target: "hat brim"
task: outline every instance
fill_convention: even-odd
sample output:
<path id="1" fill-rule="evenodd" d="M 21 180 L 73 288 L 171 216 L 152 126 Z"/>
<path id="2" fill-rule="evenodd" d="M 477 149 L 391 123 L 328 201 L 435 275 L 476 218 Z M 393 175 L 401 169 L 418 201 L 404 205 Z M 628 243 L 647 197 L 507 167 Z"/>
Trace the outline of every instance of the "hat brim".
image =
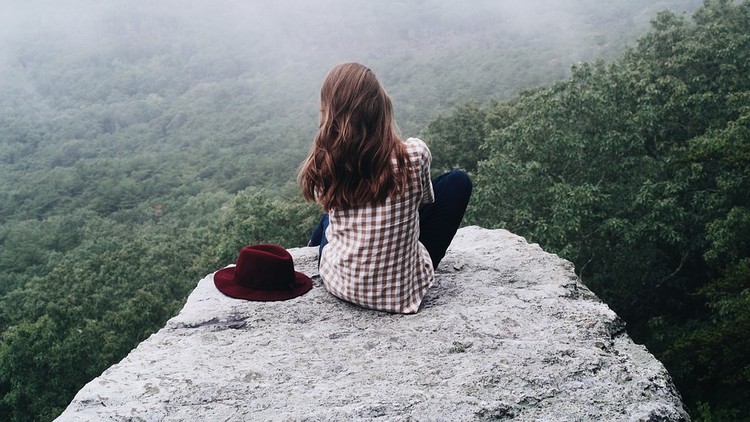
<path id="1" fill-rule="evenodd" d="M 312 287 L 312 282 L 311 278 L 300 272 L 295 271 L 295 282 L 292 288 L 280 290 L 270 290 L 254 289 L 248 288 L 239 284 L 234 281 L 235 266 L 222 269 L 216 272 L 213 277 L 215 285 L 219 291 L 228 296 L 235 298 L 253 301 L 282 301 L 291 299 L 306 294 Z"/>

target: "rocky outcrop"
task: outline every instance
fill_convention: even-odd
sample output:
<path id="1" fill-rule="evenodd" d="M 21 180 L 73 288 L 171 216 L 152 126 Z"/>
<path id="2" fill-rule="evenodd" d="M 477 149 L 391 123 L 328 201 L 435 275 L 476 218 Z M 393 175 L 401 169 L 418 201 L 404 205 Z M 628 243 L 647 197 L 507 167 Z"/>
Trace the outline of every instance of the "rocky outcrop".
<path id="1" fill-rule="evenodd" d="M 679 396 L 662 364 L 625 334 L 621 319 L 577 280 L 571 264 L 506 231 L 469 227 L 459 230 L 418 315 L 393 315 L 355 307 L 328 294 L 317 276 L 315 248 L 291 249 L 296 269 L 314 277 L 315 285 L 307 295 L 285 302 L 251 302 L 228 298 L 217 291 L 210 275 L 200 281 L 181 312 L 126 357 L 83 388 L 60 417 L 60 421 L 140 420 L 147 421 L 209 420 L 214 421 L 273 420 L 285 421 L 366 420 L 460 421 L 510 419 L 522 421 L 675 421 L 688 419 Z"/>

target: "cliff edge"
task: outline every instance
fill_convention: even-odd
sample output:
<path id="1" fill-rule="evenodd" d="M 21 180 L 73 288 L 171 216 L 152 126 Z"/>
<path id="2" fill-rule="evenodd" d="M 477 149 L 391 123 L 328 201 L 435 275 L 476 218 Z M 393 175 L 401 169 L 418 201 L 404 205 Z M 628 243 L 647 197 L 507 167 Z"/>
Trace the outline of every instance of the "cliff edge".
<path id="1" fill-rule="evenodd" d="M 418 315 L 394 315 L 358 308 L 328 294 L 317 275 L 316 248 L 292 249 L 296 269 L 314 277 L 314 288 L 306 295 L 284 302 L 252 302 L 228 298 L 216 290 L 211 274 L 200 281 L 181 312 L 121 361 L 87 384 L 57 420 L 62 421 L 140 420 L 145 421 L 216 420 L 227 421 L 264 420 L 296 421 L 373 420 L 467 421 L 472 420 L 566 421 L 581 420 L 635 421 L 681 421 L 690 419 L 664 366 L 642 346 L 632 343 L 619 317 L 577 280 L 572 264 L 506 231 L 468 227 L 460 229 L 437 273 L 435 284 L 430 290 Z"/>

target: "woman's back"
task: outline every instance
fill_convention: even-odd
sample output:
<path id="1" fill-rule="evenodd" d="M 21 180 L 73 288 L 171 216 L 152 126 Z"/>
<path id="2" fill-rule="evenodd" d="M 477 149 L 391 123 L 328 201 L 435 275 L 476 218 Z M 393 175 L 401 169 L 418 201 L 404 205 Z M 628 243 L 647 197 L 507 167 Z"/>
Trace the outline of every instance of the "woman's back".
<path id="1" fill-rule="evenodd" d="M 428 147 L 419 139 L 411 138 L 406 141 L 408 183 L 405 190 L 399 196 L 389 197 L 383 204 L 373 203 L 342 210 L 332 210 L 329 214 L 329 224 L 325 234 L 328 242 L 321 255 L 320 273 L 328 290 L 336 296 L 365 307 L 391 312 L 408 313 L 417 312 L 424 295 L 433 282 L 433 270 L 429 253 L 419 241 L 419 207 L 433 201 L 433 194 L 429 171 L 431 156 Z"/>

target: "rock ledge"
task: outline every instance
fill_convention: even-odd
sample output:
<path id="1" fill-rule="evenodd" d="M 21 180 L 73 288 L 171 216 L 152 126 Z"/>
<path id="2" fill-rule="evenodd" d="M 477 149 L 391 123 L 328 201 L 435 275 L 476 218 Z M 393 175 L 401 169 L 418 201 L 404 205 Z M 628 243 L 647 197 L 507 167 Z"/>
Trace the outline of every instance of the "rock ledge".
<path id="1" fill-rule="evenodd" d="M 394 420 L 457 421 L 510 419 L 522 421 L 569 421 L 588 420 L 627 421 L 688 421 L 680 397 L 663 365 L 625 334 L 622 321 L 575 277 L 573 265 L 506 231 L 467 227 L 459 230 L 418 315 L 393 315 L 359 308 L 341 301 L 327 293 L 317 275 L 315 248 L 291 249 L 296 269 L 314 277 L 313 291 L 287 302 L 248 302 L 229 298 L 216 291 L 211 275 L 201 280 L 178 316 L 79 392 L 58 421 L 140 420 L 145 421 L 216 420 L 227 421 L 262 420 Z"/>

